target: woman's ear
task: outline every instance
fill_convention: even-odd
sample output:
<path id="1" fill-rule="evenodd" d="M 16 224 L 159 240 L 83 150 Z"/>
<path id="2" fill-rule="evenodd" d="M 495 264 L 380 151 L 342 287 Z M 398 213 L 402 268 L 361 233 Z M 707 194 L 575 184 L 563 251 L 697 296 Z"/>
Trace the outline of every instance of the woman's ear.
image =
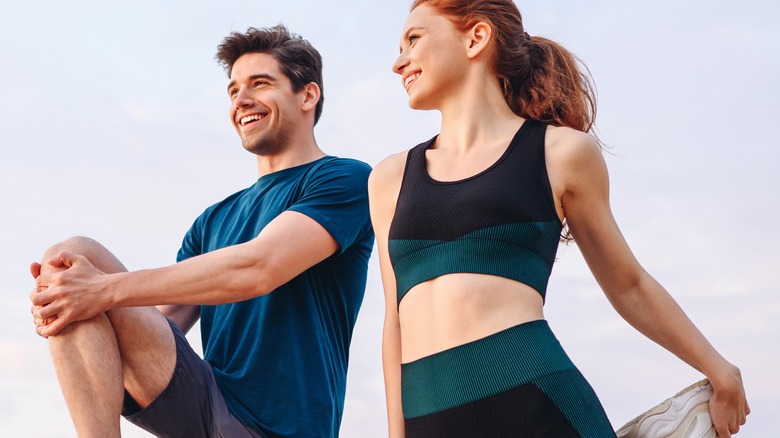
<path id="1" fill-rule="evenodd" d="M 490 41 L 492 38 L 492 27 L 486 22 L 481 21 L 473 25 L 470 29 L 466 31 L 465 36 L 467 44 L 467 56 L 472 59 L 478 57 L 481 53 L 485 53 Z"/>

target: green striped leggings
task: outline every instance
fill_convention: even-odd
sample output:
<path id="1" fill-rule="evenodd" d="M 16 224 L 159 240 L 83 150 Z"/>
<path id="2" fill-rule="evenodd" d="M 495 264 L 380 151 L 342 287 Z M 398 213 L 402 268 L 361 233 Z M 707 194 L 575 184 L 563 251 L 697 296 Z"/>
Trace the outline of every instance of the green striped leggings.
<path id="1" fill-rule="evenodd" d="M 539 320 L 518 325 L 483 338 L 402 365 L 402 400 L 407 438 L 544 437 L 566 438 L 571 437 L 615 437 L 613 429 L 594 391 L 564 352 L 545 320 Z"/>

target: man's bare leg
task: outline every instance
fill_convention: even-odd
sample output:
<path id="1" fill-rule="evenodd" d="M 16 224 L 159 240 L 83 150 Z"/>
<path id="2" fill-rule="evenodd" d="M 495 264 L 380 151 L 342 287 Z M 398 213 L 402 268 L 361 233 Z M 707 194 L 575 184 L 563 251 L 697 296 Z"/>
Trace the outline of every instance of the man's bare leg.
<path id="1" fill-rule="evenodd" d="M 49 338 L 50 350 L 61 388 L 71 417 L 79 437 L 120 437 L 120 419 L 123 397 L 122 366 L 118 347 L 111 324 L 104 314 L 92 319 L 71 324 L 55 336 Z"/>
<path id="2" fill-rule="evenodd" d="M 176 361 L 176 351 L 174 338 L 167 320 L 155 307 L 141 308 L 116 308 L 89 320 L 71 324 L 58 335 L 49 337 L 50 349 L 64 397 L 79 437 L 119 437 L 119 421 L 125 388 L 141 407 L 146 407 L 166 388 L 173 374 Z M 52 269 L 45 261 L 59 251 L 68 251 L 86 256 L 94 266 L 106 273 L 126 271 L 125 267 L 103 246 L 91 239 L 79 237 L 68 240 L 49 249 L 43 259 L 42 270 Z"/>

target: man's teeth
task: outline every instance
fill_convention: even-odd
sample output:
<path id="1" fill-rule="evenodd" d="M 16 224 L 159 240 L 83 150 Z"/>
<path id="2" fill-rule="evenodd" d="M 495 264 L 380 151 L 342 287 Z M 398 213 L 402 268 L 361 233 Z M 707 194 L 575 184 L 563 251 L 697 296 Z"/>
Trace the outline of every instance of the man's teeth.
<path id="1" fill-rule="evenodd" d="M 246 116 L 240 119 L 240 123 L 242 126 L 251 121 L 254 121 L 262 119 L 262 116 L 260 115 L 255 114 L 255 115 Z"/>

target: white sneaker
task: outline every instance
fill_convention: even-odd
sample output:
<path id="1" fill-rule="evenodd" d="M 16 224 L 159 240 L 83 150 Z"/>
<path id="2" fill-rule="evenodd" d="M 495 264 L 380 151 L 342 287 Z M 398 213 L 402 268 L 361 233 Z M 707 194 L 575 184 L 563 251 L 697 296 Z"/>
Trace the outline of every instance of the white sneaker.
<path id="1" fill-rule="evenodd" d="M 624 425 L 616 433 L 618 438 L 715 438 L 716 434 L 709 414 L 708 403 L 712 393 L 712 388 L 708 380 L 704 379 L 688 387 Z"/>

